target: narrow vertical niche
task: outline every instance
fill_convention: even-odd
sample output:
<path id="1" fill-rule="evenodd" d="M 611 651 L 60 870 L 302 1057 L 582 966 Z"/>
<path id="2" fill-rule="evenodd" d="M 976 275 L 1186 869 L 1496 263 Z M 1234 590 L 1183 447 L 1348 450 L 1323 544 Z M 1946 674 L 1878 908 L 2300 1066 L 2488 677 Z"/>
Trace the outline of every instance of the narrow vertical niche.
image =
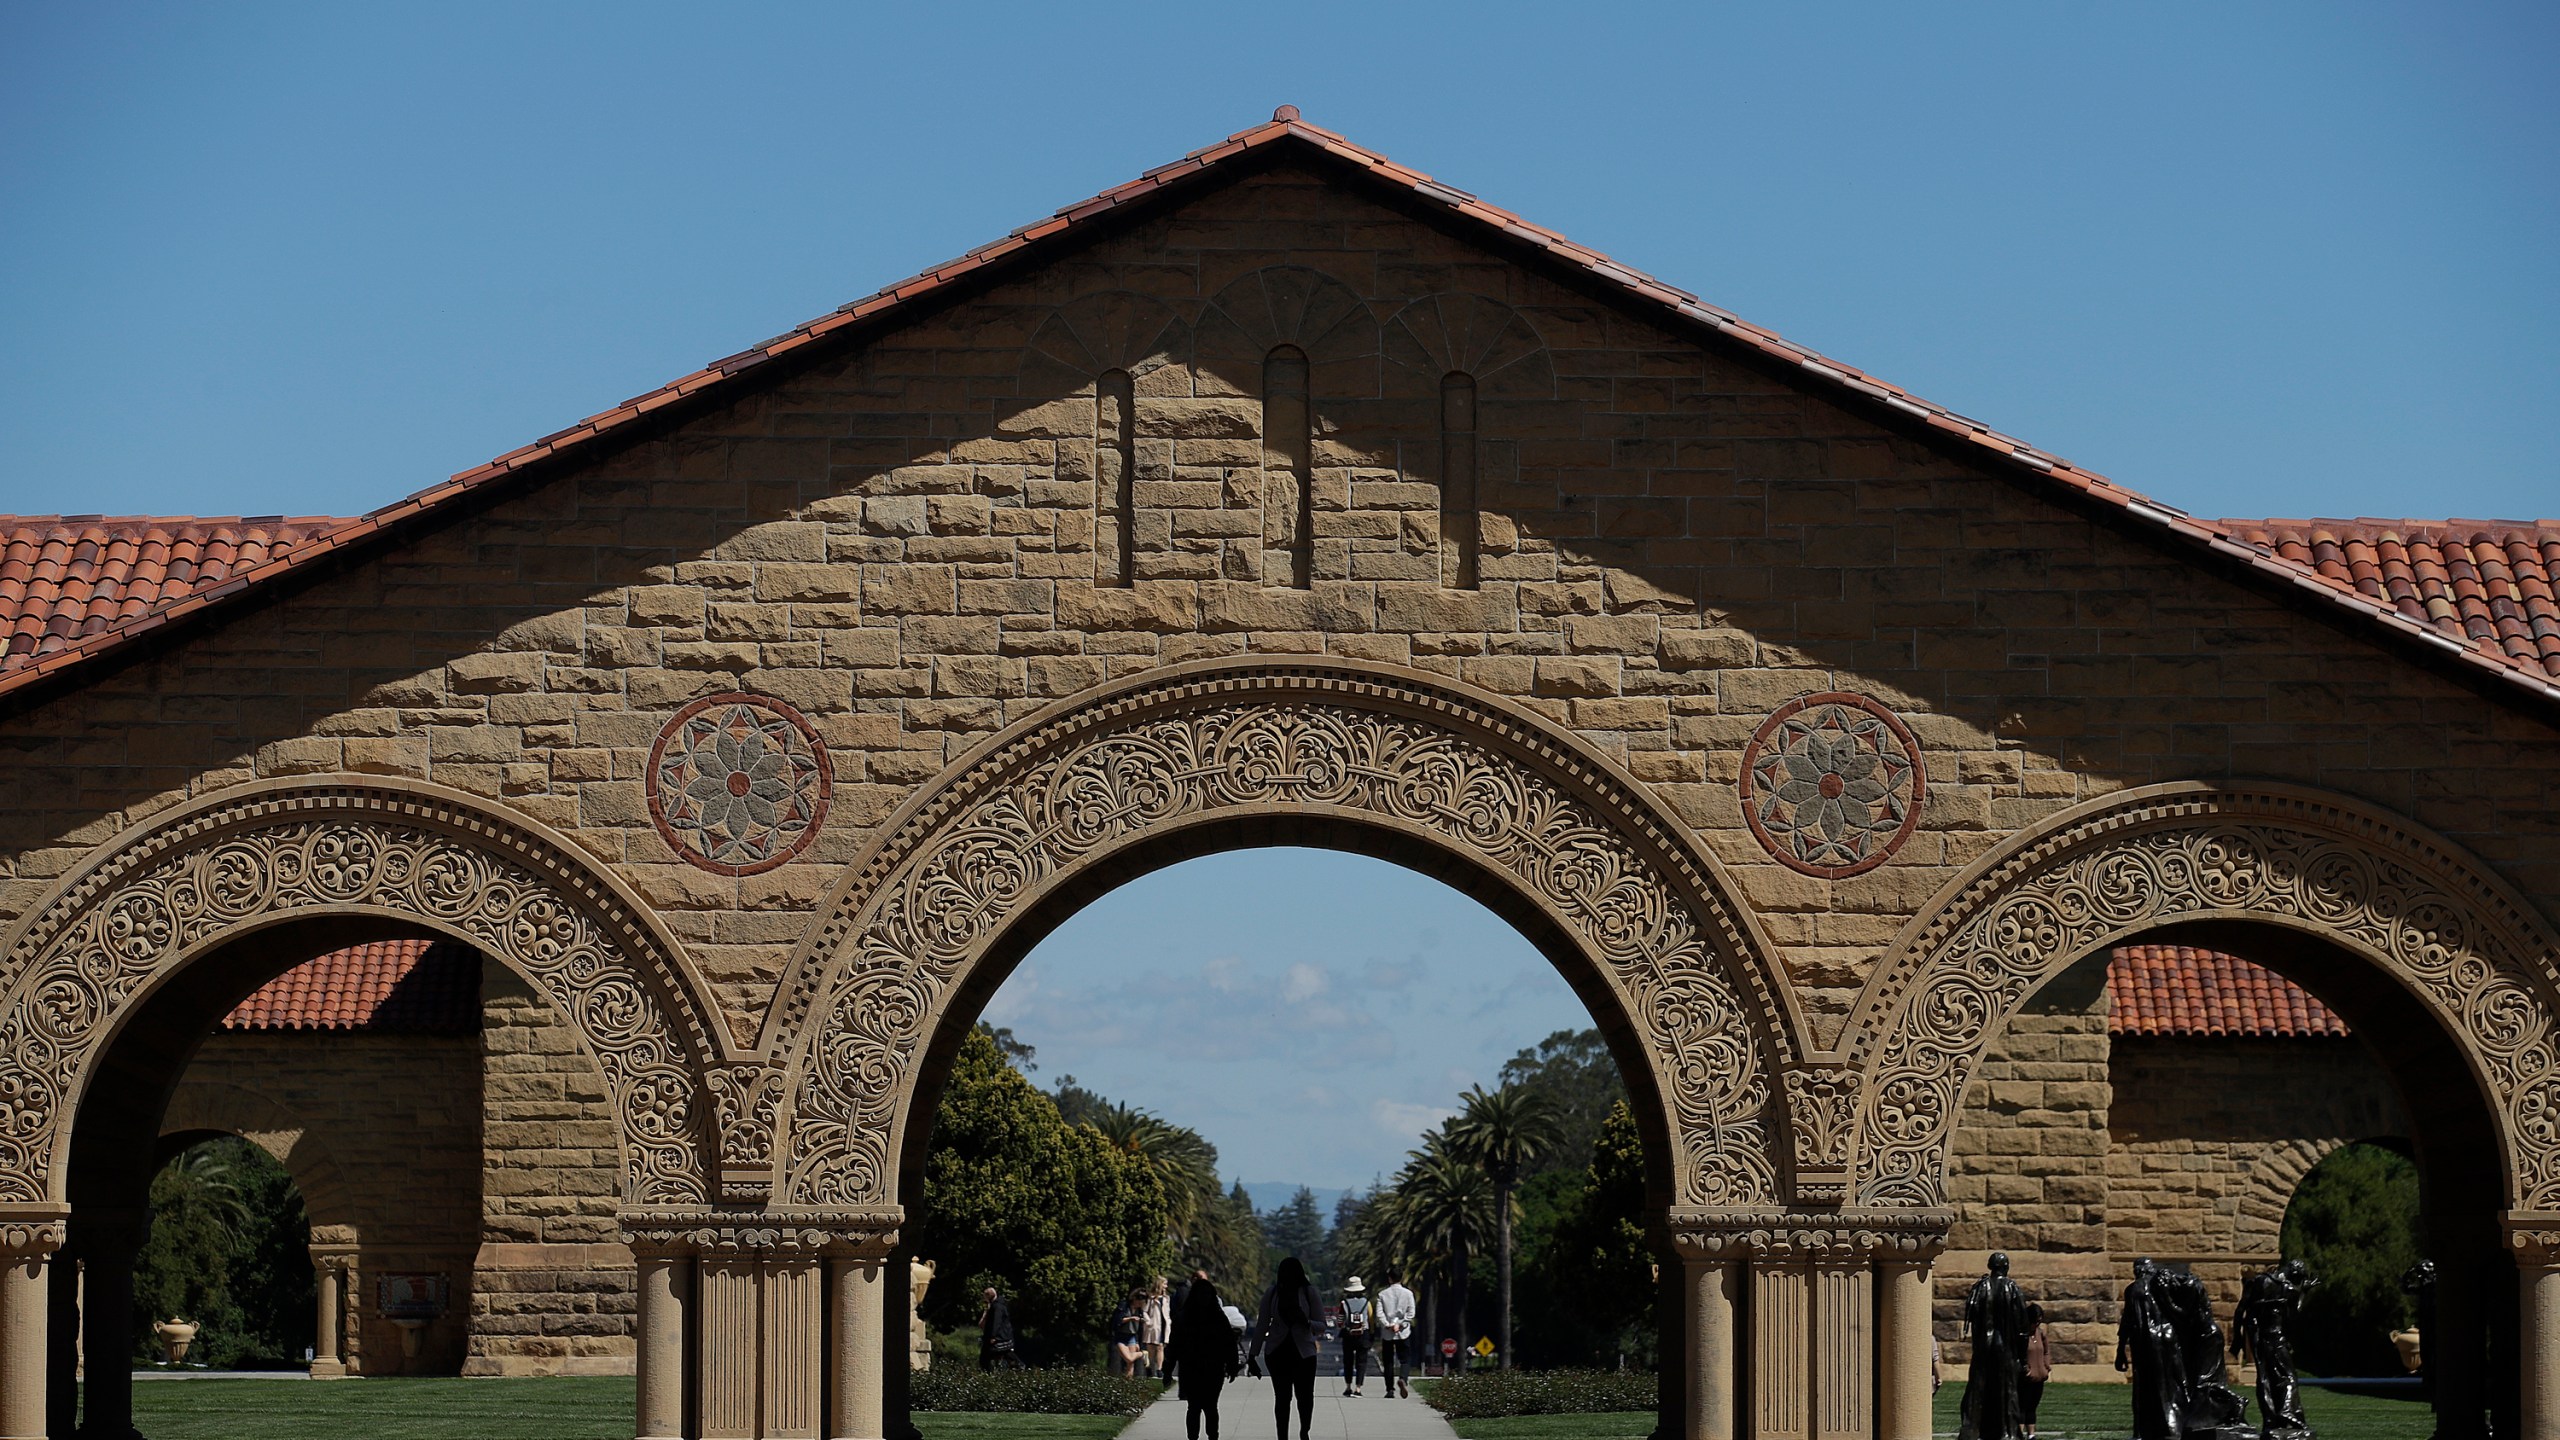
<path id="1" fill-rule="evenodd" d="M 1476 386 L 1472 377 L 1462 372 L 1450 372 L 1442 381 L 1440 533 L 1440 572 L 1444 586 L 1471 589 L 1479 585 L 1480 524 L 1478 491 Z"/>
<path id="2" fill-rule="evenodd" d="M 1097 466 L 1096 583 L 1123 586 L 1133 585 L 1135 576 L 1134 427 L 1134 396 L 1132 376 L 1125 370 L 1113 369 L 1100 376 L 1097 385 Z"/>
<path id="3" fill-rule="evenodd" d="M 1302 350 L 1284 345 L 1269 352 L 1263 375 L 1263 583 L 1309 588 L 1312 569 L 1312 422 L 1309 363 Z"/>

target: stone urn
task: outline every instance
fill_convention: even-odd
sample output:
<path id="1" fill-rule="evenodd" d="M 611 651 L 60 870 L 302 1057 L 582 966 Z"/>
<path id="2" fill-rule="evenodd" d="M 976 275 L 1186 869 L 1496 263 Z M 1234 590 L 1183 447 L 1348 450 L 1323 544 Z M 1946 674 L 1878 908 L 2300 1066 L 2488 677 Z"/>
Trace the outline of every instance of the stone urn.
<path id="1" fill-rule="evenodd" d="M 2395 1347 L 2400 1362 L 2406 1371 L 2414 1374 L 2422 1368 L 2423 1362 L 2420 1331 L 2414 1327 L 2390 1332 L 2390 1338 Z"/>
<path id="2" fill-rule="evenodd" d="M 153 1328 L 164 1347 L 169 1365 L 181 1364 L 200 1329 L 199 1323 L 173 1317 L 169 1320 L 156 1322 Z"/>

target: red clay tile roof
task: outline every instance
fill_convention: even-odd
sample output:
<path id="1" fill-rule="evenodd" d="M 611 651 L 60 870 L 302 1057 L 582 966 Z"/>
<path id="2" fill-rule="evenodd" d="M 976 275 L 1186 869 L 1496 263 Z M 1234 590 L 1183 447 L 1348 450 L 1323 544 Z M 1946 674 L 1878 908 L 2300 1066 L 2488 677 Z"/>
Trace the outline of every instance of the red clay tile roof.
<path id="1" fill-rule="evenodd" d="M 2110 959 L 2107 982 L 2110 1001 L 2108 1028 L 2111 1035 L 2217 1037 L 2344 1037 L 2350 1033 L 2344 1022 L 2313 996 L 2269 971 L 2231 955 L 2187 946 L 2137 945 L 2117 948 Z"/>
<path id="2" fill-rule="evenodd" d="M 2560 700 L 2560 683 L 2545 667 L 2402 610 L 2315 566 L 2291 562 L 2215 522 L 2199 520 L 1854 368 L 1798 346 L 1674 287 L 1301 119 L 1294 107 L 1282 106 L 1273 118 L 858 301 L 305 541 L 220 583 L 75 639 L 35 661 L 0 673 L 0 697 L 23 693 L 150 632 L 252 598 L 272 581 L 430 520 L 467 496 L 489 491 L 557 457 L 583 454 L 675 405 L 719 399 L 759 370 L 825 340 L 879 332 L 913 314 L 919 301 L 951 297 L 964 284 L 987 283 L 1081 242 L 1094 221 L 1194 187 L 1253 158 L 1288 152 L 1326 164 L 1473 228 L 1489 247 L 1543 256 L 1656 311 L 1667 322 L 1707 329 L 1801 373 L 1812 384 L 1876 409 L 1882 417 L 1953 440 L 2069 494 L 2095 501 L 2165 542 L 2200 558 L 2217 557 L 2361 620 L 2373 634 L 2400 642 L 2404 655 L 2445 657 L 2501 693 L 2545 704 Z"/>
<path id="3" fill-rule="evenodd" d="M 481 959 L 470 947 L 453 942 L 407 939 L 364 944 L 333 952 L 298 966 L 254 992 L 220 1023 L 225 1031 L 324 1031 L 418 1034 L 468 1034 L 479 1029 Z"/>
<path id="4" fill-rule="evenodd" d="M 292 553 L 315 535 L 347 523 L 327 517 L 192 518 L 46 516 L 0 518 L 0 617 L 8 627 L 0 639 L 0 675 L 36 664 L 40 659 Z"/>
<path id="5" fill-rule="evenodd" d="M 2392 519 L 2220 521 L 2244 542 L 2268 547 L 2279 557 L 2338 582 L 2452 638 L 2504 653 L 2510 660 L 2560 676 L 2560 523 Z"/>

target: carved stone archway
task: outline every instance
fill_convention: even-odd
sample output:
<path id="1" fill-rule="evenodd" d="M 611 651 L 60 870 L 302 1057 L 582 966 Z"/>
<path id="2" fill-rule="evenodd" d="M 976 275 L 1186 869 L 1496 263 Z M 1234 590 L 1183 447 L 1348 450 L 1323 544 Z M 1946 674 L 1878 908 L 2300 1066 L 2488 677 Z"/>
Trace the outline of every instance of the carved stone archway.
<path id="1" fill-rule="evenodd" d="M 12 929 L 0 954 L 0 1205 L 62 1203 L 71 1125 L 95 1058 L 134 1009 L 187 964 L 260 929 L 305 916 L 372 918 L 435 929 L 510 965 L 560 1008 L 601 1069 L 621 1123 L 627 1202 L 642 1205 L 701 1204 L 709 1192 L 704 1076 L 725 1056 L 703 989 L 636 897 L 566 842 L 534 823 L 424 783 L 351 778 L 244 785 L 174 811 L 119 838 L 72 873 Z"/>
<path id="2" fill-rule="evenodd" d="M 895 1204 L 901 1148 L 936 1036 L 972 1017 L 989 978 L 977 973 L 1010 923 L 1152 841 L 1190 827 L 1317 822 L 1361 827 L 1501 888 L 1568 949 L 1557 959 L 1608 1028 L 1638 1040 L 1661 1112 L 1650 1128 L 1668 1139 L 1678 1206 L 1765 1207 L 1781 1203 L 1782 1072 L 1796 1059 L 1798 1031 L 1765 943 L 1710 866 L 1607 764 L 1506 702 L 1412 673 L 1335 662 L 1259 662 L 1181 666 L 1056 707 L 995 739 L 914 800 L 830 900 L 825 920 L 787 974 L 769 1035 L 788 1065 L 776 1197 L 790 1206 L 838 1208 Z"/>
<path id="3" fill-rule="evenodd" d="M 1943 1205 L 1945 1160 L 1962 1093 L 1985 1046 L 2035 989 L 2076 962 L 2148 929 L 2194 921 L 2250 921 L 2313 935 L 2387 973 L 2445 1029 L 2493 1108 L 2511 1210 L 2560 1210 L 2560 938 L 2480 862 L 2412 823 L 2348 798 L 2292 787 L 2170 784 L 2127 791 L 2061 815 L 1975 865 L 1910 925 L 1874 975 L 1852 1018 L 1853 1055 L 1866 1072 L 1856 1157 L 1858 1200 L 1883 1207 Z"/>
<path id="4" fill-rule="evenodd" d="M 2500 1408 L 2529 1435 L 2560 1432 L 2560 1252 L 2547 1238 L 2560 1232 L 2560 943 L 2549 924 L 2476 858 L 2409 821 L 2353 799 L 2282 784 L 2184 784 L 2137 788 L 2076 808 L 2018 837 L 1947 887 L 1896 941 L 1852 1016 L 1852 1058 L 1865 1074 L 1853 1163 L 1860 1203 L 1908 1210 L 1942 1204 L 1947 1156 L 1963 1093 L 1986 1046 L 2038 987 L 2073 964 L 2142 932 L 2246 933 L 2358 998 L 2357 1030 L 2400 1055 L 2403 1100 L 2435 1107 L 2415 1122 L 2435 1135 L 2450 1198 L 2429 1201 L 2428 1247 L 2441 1262 L 2436 1403 L 2445 1434 L 2476 1434 L 2483 1408 Z M 2508 1251 L 2521 1274 L 2520 1306 L 2506 1305 L 2491 1246 Z M 2512 1336 L 2499 1339 L 2500 1312 L 2517 1315 Z"/>

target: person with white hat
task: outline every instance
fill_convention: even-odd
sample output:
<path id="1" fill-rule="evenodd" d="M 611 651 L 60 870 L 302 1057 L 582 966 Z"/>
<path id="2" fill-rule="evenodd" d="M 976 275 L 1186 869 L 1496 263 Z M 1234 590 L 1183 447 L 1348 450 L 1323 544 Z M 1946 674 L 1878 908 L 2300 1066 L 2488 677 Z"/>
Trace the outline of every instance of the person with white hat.
<path id="1" fill-rule="evenodd" d="M 1341 1332 L 1345 1396 L 1360 1396 L 1365 1388 L 1366 1364 L 1376 1331 L 1376 1316 L 1361 1277 L 1353 1274 L 1346 1283 L 1342 1311 Z"/>

